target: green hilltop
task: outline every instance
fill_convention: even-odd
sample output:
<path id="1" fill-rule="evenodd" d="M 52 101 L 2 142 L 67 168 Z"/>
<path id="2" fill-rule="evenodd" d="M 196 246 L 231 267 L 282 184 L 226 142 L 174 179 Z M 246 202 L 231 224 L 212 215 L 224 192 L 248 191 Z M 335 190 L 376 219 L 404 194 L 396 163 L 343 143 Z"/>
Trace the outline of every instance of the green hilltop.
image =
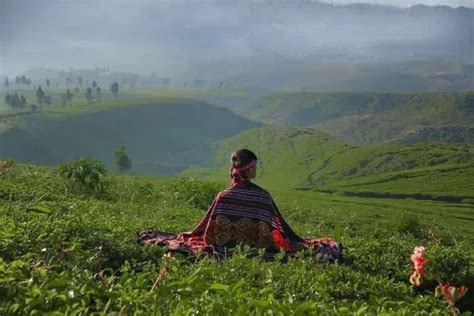
<path id="1" fill-rule="evenodd" d="M 276 126 L 267 126 L 245 131 L 221 142 L 216 151 L 216 168 L 190 168 L 184 171 L 182 175 L 206 177 L 228 182 L 228 158 L 231 152 L 237 148 L 245 147 L 255 151 L 261 162 L 258 172 L 258 182 L 271 188 L 280 189 L 298 188 L 304 190 L 313 190 L 369 195 L 384 197 L 399 196 L 403 198 L 416 198 L 432 200 L 474 201 L 474 184 L 470 180 L 474 174 L 474 145 L 438 144 L 385 144 L 360 147 L 346 144 L 329 135 L 312 128 L 291 128 Z"/>
<path id="2" fill-rule="evenodd" d="M 92 157 L 103 160 L 111 167 L 113 152 L 120 146 L 125 146 L 134 166 L 133 171 L 139 173 L 167 175 L 176 173 L 191 164 L 209 165 L 214 155 L 213 144 L 218 141 L 260 124 L 241 117 L 226 109 L 198 101 L 165 95 L 160 97 L 150 96 L 145 98 L 127 97 L 115 100 L 109 99 L 96 103 L 61 107 L 57 106 L 33 113 L 4 114 L 0 121 L 3 126 L 0 132 L 0 156 L 14 158 L 21 162 L 48 165 L 52 165 L 81 156 Z"/>
<path id="3" fill-rule="evenodd" d="M 368 144 L 390 142 L 439 142 L 470 143 L 474 142 L 474 91 L 469 90 L 462 92 L 391 93 L 315 93 L 311 92 L 291 93 L 277 93 L 258 98 L 234 109 L 237 113 L 268 124 L 274 124 L 286 126 L 303 127 L 312 126 L 353 144 Z"/>

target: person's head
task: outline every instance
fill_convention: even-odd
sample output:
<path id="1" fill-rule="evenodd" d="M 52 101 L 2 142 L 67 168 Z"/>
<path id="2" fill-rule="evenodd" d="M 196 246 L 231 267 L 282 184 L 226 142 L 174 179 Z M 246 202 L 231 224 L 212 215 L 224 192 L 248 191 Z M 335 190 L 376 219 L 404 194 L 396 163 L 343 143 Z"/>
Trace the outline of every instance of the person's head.
<path id="1" fill-rule="evenodd" d="M 247 149 L 237 149 L 231 156 L 231 177 L 238 173 L 241 178 L 246 179 L 250 179 L 255 178 L 257 169 L 257 156 L 251 151 Z"/>

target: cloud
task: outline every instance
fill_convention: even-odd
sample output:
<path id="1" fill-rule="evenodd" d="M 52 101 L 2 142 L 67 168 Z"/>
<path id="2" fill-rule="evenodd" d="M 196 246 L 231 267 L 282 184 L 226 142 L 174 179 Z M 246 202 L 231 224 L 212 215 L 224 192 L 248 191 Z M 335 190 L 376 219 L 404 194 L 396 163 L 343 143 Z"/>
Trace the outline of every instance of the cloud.
<path id="1" fill-rule="evenodd" d="M 397 11 L 356 13 L 341 9 L 336 11 L 331 6 L 305 2 L 270 4 L 272 3 L 243 1 L 229 2 L 162 1 L 144 1 L 104 0 L 100 1 L 52 0 L 37 1 L 31 0 L 0 0 L 1 73 L 15 75 L 33 65 L 67 68 L 71 66 L 77 68 L 84 67 L 109 66 L 114 69 L 149 73 L 153 71 L 174 72 L 176 68 L 184 69 L 184 65 L 215 61 L 236 63 L 247 60 L 267 59 L 270 55 L 285 58 L 297 58 L 317 53 L 321 49 L 336 51 L 361 51 L 388 42 L 392 50 L 407 47 L 404 43 L 411 41 L 428 42 L 435 40 L 441 45 L 459 47 L 458 37 L 469 36 L 468 23 L 448 18 L 418 19 Z M 353 0 L 338 0 L 339 3 L 347 3 Z"/>

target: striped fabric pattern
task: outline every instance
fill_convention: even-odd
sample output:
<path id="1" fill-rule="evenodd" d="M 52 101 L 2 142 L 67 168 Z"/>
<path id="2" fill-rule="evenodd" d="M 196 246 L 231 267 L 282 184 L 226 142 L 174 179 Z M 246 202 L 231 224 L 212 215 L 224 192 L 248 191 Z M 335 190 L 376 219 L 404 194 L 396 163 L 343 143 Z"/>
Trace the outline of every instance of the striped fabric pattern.
<path id="1" fill-rule="evenodd" d="M 340 244 L 329 238 L 311 239 L 304 239 L 298 236 L 290 227 L 283 218 L 270 194 L 263 189 L 249 181 L 244 185 L 234 186 L 218 193 L 206 212 L 193 231 L 174 234 L 158 231 L 146 231 L 138 234 L 138 240 L 139 244 L 166 246 L 169 250 L 192 254 L 199 256 L 208 255 L 221 259 L 231 255 L 235 247 L 246 245 L 256 248 L 265 249 L 263 259 L 270 260 L 281 250 L 285 252 L 286 256 L 293 256 L 296 252 L 306 249 L 312 249 L 315 258 L 328 262 L 333 262 L 342 259 L 342 248 Z"/>

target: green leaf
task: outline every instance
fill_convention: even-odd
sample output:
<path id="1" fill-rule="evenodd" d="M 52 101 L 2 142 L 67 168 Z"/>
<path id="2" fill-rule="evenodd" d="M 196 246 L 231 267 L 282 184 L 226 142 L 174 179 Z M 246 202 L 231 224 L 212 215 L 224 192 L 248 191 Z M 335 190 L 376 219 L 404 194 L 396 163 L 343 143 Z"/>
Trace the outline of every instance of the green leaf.
<path id="1" fill-rule="evenodd" d="M 224 284 L 218 283 L 214 283 L 214 285 L 213 283 L 209 289 L 215 290 L 218 291 L 227 291 L 229 290 L 229 286 Z"/>

